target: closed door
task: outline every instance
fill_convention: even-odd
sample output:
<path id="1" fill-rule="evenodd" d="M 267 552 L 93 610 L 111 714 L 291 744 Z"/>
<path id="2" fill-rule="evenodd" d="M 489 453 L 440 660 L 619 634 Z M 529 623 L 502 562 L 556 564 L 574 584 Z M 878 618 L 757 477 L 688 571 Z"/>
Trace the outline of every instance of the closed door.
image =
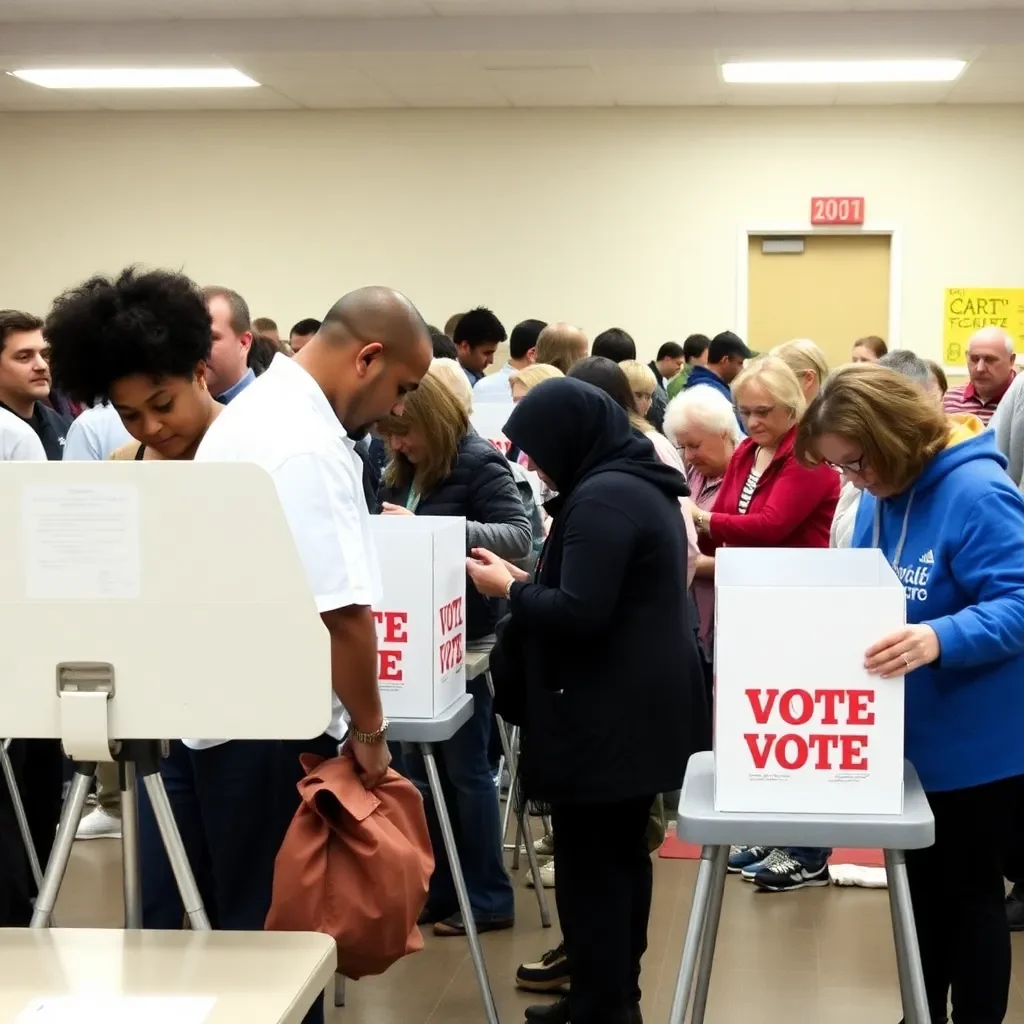
<path id="1" fill-rule="evenodd" d="M 854 340 L 871 334 L 886 338 L 889 323 L 890 235 L 826 235 L 810 234 L 803 237 L 803 252 L 763 252 L 764 237 L 750 236 L 748 250 L 748 346 L 761 353 L 794 338 L 808 338 L 819 344 L 832 368 L 849 362 Z"/>

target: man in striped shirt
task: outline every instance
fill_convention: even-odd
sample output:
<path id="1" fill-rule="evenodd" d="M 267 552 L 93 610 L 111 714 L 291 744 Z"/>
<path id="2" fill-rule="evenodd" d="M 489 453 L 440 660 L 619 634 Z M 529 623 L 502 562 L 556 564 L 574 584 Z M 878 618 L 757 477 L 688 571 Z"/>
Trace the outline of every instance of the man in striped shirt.
<path id="1" fill-rule="evenodd" d="M 973 413 L 987 425 L 1016 375 L 1014 368 L 1015 358 L 1013 336 L 1002 327 L 988 326 L 979 330 L 970 338 L 967 348 L 967 364 L 970 380 L 967 384 L 952 388 L 944 395 L 943 408 L 947 414 Z"/>

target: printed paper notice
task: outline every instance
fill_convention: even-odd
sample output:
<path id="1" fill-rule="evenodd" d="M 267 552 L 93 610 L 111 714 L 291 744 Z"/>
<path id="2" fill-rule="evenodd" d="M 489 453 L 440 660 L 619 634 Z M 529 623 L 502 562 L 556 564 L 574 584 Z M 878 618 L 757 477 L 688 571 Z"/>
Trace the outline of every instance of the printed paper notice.
<path id="1" fill-rule="evenodd" d="M 16 1019 L 15 1024 L 138 1024 L 143 1021 L 147 1024 L 203 1024 L 207 1019 L 215 1003 L 214 997 L 141 997 L 102 995 L 55 997 L 35 1000 L 24 1009 Z"/>
<path id="2" fill-rule="evenodd" d="M 141 556 L 139 494 L 138 487 L 133 485 L 91 486 L 33 485 L 24 487 L 22 494 L 22 546 L 24 562 L 26 597 L 31 600 L 132 600 L 141 597 Z"/>

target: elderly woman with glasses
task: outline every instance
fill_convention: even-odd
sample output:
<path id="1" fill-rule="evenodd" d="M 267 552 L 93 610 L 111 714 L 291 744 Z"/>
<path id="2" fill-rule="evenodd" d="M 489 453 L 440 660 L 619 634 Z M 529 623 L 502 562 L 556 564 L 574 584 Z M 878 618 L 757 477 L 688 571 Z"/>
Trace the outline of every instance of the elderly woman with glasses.
<path id="1" fill-rule="evenodd" d="M 679 393 L 667 406 L 664 431 L 684 460 L 694 506 L 703 512 L 710 512 L 714 506 L 728 466 L 741 435 L 732 404 L 721 393 L 710 387 L 696 387 Z M 697 558 L 696 571 L 691 590 L 699 616 L 699 638 L 706 660 L 713 664 L 714 596 L 714 555 L 702 554 Z"/>
<path id="2" fill-rule="evenodd" d="M 825 464 L 810 468 L 798 462 L 794 448 L 798 426 L 807 406 L 802 385 L 788 365 L 777 357 L 768 356 L 751 363 L 732 383 L 733 398 L 749 436 L 738 445 L 725 473 L 715 504 L 710 512 L 691 506 L 703 553 L 711 555 L 719 547 L 829 547 L 830 527 L 840 491 L 840 474 Z M 770 849 L 756 846 L 737 848 L 730 858 L 729 868 L 766 891 L 781 891 L 830 884 L 827 865 L 828 850 L 813 848 Z"/>

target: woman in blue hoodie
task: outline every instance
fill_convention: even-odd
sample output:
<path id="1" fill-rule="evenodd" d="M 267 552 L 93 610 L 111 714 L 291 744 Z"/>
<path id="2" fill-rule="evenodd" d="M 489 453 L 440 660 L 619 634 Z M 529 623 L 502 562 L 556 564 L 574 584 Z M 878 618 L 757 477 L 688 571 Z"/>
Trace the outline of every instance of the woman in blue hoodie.
<path id="1" fill-rule="evenodd" d="M 1012 956 L 1005 913 L 1002 857 L 1014 791 L 1024 771 L 1020 726 L 1024 712 L 1024 499 L 1007 475 L 994 438 L 974 417 L 947 417 L 916 386 L 889 369 L 868 364 L 843 368 L 831 377 L 802 420 L 797 451 L 807 463 L 832 463 L 864 490 L 853 532 L 853 547 L 879 547 L 905 585 L 907 626 L 884 638 L 866 652 L 865 668 L 881 678 L 906 677 L 906 755 L 917 769 L 935 816 L 935 845 L 905 853 L 932 1023 L 945 1022 L 950 991 L 955 1022 L 998 1024 L 1006 1014 Z"/>

